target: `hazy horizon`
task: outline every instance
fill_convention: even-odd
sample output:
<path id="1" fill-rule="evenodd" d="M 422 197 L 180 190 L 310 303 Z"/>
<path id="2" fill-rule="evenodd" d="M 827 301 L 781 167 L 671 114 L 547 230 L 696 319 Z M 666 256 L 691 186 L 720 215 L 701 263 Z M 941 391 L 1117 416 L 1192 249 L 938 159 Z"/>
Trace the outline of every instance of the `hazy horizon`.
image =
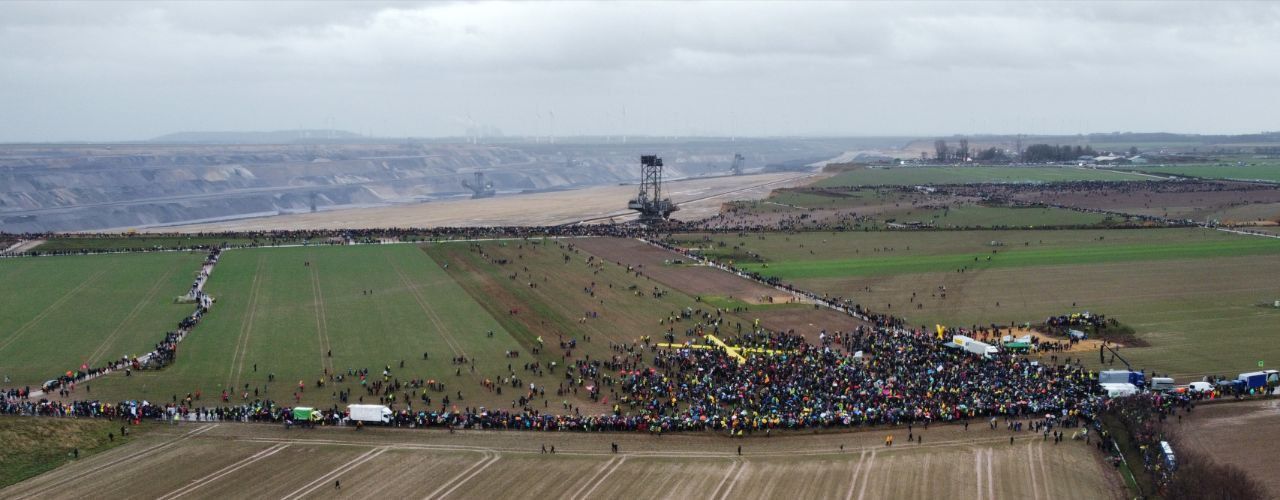
<path id="1" fill-rule="evenodd" d="M 7 119 L 0 123 L 0 142 L 139 141 L 183 131 L 267 131 L 332 128 L 377 137 L 460 137 L 473 134 L 517 136 L 862 137 L 1004 134 L 1069 135 L 1115 131 L 1232 134 L 1278 130 L 1280 67 L 1268 63 L 1280 49 L 1280 4 L 1260 3 L 553 3 L 280 2 L 260 3 L 5 2 L 0 11 L 0 101 Z"/>

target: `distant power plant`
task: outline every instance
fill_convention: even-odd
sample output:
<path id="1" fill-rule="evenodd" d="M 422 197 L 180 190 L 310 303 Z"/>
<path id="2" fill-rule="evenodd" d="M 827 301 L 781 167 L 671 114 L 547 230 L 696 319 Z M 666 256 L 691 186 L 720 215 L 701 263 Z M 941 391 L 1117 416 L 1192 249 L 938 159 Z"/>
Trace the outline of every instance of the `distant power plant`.
<path id="1" fill-rule="evenodd" d="M 652 223 L 664 221 L 679 208 L 668 198 L 663 198 L 661 193 L 662 183 L 663 162 L 661 158 L 655 155 L 641 155 L 641 180 L 638 195 L 628 203 L 628 208 L 640 212 L 639 220 L 643 223 Z"/>
<path id="2" fill-rule="evenodd" d="M 493 182 L 486 180 L 485 176 L 483 172 L 474 172 L 474 182 L 462 181 L 462 185 L 473 192 L 472 199 L 488 198 L 495 196 L 496 192 Z"/>

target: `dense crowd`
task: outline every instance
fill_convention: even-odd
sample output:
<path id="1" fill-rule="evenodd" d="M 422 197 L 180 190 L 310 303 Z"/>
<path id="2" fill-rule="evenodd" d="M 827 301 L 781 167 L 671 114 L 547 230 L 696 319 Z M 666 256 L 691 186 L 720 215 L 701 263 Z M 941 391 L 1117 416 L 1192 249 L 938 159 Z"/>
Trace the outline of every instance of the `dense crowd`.
<path id="1" fill-rule="evenodd" d="M 661 432 L 683 430 L 724 430 L 743 434 L 770 429 L 792 429 L 969 420 L 982 417 L 1051 414 L 1064 419 L 1091 418 L 1098 402 L 1089 373 L 1075 365 L 1048 366 L 1014 356 L 1000 356 L 987 360 L 942 346 L 926 332 L 867 327 L 832 338 L 845 349 L 813 346 L 797 335 L 758 330 L 726 337 L 730 344 L 777 351 L 770 355 L 751 355 L 741 364 L 724 350 L 647 347 L 641 355 L 652 357 L 650 364 L 585 362 L 566 371 L 566 378 L 586 384 L 590 397 L 599 401 L 606 386 L 616 399 L 611 413 L 592 415 L 546 413 L 528 407 L 512 411 L 454 407 L 414 411 L 407 405 L 396 413 L 392 424 L 409 427 L 445 427 L 583 431 L 612 430 Z M 5 397 L 0 412 L 12 414 L 166 420 L 285 422 L 290 418 L 290 408 L 267 401 L 204 408 L 192 406 L 190 399 L 174 404 L 31 401 L 16 397 Z M 321 411 L 321 421 L 337 425 L 344 419 L 340 407 Z"/>
<path id="2" fill-rule="evenodd" d="M 838 339 L 848 343 L 845 350 L 815 347 L 796 336 L 777 333 L 747 334 L 725 342 L 786 352 L 777 355 L 749 356 L 742 365 L 720 350 L 684 348 L 655 355 L 652 369 L 622 378 L 626 403 L 643 414 L 671 415 L 691 421 L 711 419 L 733 428 L 750 430 L 774 427 L 795 428 L 950 421 L 998 415 L 1014 416 L 1047 413 L 1071 417 L 1092 415 L 1096 401 L 1090 374 L 1076 365 L 1048 366 L 1014 356 L 997 356 L 987 360 L 943 345 L 928 333 L 890 328 L 862 328 Z M 849 353 L 859 351 L 869 354 L 860 357 Z"/>

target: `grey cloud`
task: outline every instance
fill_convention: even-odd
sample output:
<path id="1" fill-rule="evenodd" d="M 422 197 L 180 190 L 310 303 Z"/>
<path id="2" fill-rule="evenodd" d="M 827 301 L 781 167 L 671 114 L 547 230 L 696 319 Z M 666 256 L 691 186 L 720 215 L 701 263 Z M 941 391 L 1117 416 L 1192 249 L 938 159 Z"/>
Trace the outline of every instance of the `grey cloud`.
<path id="1" fill-rule="evenodd" d="M 338 126 L 385 135 L 448 135 L 461 133 L 458 116 L 499 127 L 513 135 L 548 131 L 553 108 L 558 132 L 684 134 L 692 130 L 743 135 L 814 133 L 855 134 L 1126 130 L 1233 132 L 1273 129 L 1280 69 L 1266 62 L 1280 51 L 1280 5 L 1263 3 L 1045 3 L 625 2 L 621 3 L 191 2 L 0 3 L 0 105 L 8 119 L 0 122 L 0 141 L 143 138 L 177 130 L 310 128 L 332 116 Z M 1230 121 L 1221 120 L 1222 105 L 1234 112 Z"/>

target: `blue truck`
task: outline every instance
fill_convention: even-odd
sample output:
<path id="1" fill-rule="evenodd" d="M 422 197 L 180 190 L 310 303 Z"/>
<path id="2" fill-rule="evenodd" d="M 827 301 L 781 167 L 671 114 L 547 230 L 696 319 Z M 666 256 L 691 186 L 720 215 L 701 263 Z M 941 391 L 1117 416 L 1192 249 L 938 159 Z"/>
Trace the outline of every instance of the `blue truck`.
<path id="1" fill-rule="evenodd" d="M 1098 381 L 1100 384 L 1115 383 L 1125 383 L 1132 384 L 1138 388 L 1142 388 L 1146 386 L 1146 381 L 1144 373 L 1139 371 L 1125 370 L 1104 370 L 1098 373 Z"/>
<path id="2" fill-rule="evenodd" d="M 1241 373 L 1237 378 L 1246 389 L 1262 389 L 1268 387 L 1273 387 L 1280 382 L 1280 373 L 1276 370 L 1260 371 Z"/>

